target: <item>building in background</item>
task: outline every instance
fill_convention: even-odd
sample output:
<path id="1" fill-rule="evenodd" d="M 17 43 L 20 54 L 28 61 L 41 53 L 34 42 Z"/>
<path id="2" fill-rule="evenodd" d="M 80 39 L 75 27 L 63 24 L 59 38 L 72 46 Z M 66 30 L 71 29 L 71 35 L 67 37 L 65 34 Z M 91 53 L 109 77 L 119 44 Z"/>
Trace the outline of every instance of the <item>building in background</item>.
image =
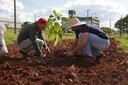
<path id="1" fill-rule="evenodd" d="M 62 26 L 66 31 L 66 26 L 68 22 L 68 19 L 77 18 L 81 21 L 83 21 L 87 22 L 87 23 L 97 27 L 100 28 L 100 19 L 99 21 L 98 17 L 86 17 L 76 16 L 76 11 L 72 10 L 69 10 L 68 13 L 68 18 L 64 17 L 62 17 Z"/>
<path id="2" fill-rule="evenodd" d="M 99 21 L 98 17 L 76 17 L 81 21 L 89 22 L 87 23 L 90 24 L 99 28 L 100 28 L 100 19 Z"/>
<path id="3" fill-rule="evenodd" d="M 14 19 L 8 18 L 6 18 L 0 17 L 0 26 L 2 24 L 6 25 L 11 28 L 14 28 Z M 21 28 L 21 22 L 18 20 L 17 19 L 16 26 L 17 28 Z"/>
<path id="4" fill-rule="evenodd" d="M 72 10 L 70 10 L 69 9 L 68 14 L 69 19 L 76 18 L 76 11 Z"/>

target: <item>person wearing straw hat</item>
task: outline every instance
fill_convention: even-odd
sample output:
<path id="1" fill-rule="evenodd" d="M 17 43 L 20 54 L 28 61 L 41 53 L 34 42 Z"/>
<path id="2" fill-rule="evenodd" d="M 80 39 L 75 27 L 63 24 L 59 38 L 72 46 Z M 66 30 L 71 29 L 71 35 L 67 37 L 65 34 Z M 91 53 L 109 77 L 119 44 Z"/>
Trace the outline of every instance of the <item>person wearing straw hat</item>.
<path id="1" fill-rule="evenodd" d="M 73 19 L 69 19 L 69 21 L 67 25 L 68 30 L 69 29 L 71 28 L 75 33 L 76 34 L 76 38 L 72 46 L 70 51 L 65 54 L 69 57 L 70 57 L 74 55 L 74 54 L 79 52 L 80 50 L 87 58 L 87 56 L 93 58 L 95 57 L 96 61 L 100 60 L 101 57 L 105 55 L 103 53 L 102 51 L 106 49 L 110 46 L 110 42 L 106 34 L 100 29 L 94 26 L 87 24 L 85 23 L 87 22 L 81 22 L 76 18 L 71 18 Z"/>
<path id="2" fill-rule="evenodd" d="M 50 52 L 50 50 L 45 41 L 43 37 L 42 36 L 42 31 L 40 30 L 44 30 L 47 24 L 47 22 L 44 18 L 40 18 L 39 20 L 33 23 L 29 23 L 27 24 L 21 29 L 17 39 L 17 42 L 20 48 L 21 48 L 20 52 L 24 57 L 28 57 L 29 55 L 26 53 L 34 49 L 35 50 L 35 54 L 34 55 L 36 56 L 45 57 L 46 55 L 42 53 L 41 49 L 44 48 L 49 52 Z"/>

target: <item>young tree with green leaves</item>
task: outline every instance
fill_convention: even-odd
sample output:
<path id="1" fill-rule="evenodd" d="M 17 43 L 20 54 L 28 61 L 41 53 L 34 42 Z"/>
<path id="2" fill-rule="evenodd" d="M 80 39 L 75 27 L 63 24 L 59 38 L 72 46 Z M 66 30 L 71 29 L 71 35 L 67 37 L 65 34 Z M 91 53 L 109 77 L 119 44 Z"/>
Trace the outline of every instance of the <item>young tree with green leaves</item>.
<path id="1" fill-rule="evenodd" d="M 48 32 L 48 37 L 52 39 L 54 42 L 54 46 L 56 46 L 58 42 L 59 39 L 62 39 L 62 28 L 61 24 L 62 26 L 61 18 L 62 14 L 56 12 L 56 10 L 53 10 L 53 15 L 50 15 L 48 19 L 48 26 L 47 24 Z"/>

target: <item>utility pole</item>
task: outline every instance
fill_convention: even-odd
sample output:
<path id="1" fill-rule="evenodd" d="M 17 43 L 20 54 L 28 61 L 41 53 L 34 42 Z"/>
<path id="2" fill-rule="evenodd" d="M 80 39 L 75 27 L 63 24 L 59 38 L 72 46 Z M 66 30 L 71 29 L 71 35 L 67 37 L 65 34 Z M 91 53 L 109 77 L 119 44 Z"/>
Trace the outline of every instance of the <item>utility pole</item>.
<path id="1" fill-rule="evenodd" d="M 111 29 L 111 19 L 110 21 L 110 31 Z M 111 35 L 111 30 L 110 32 L 110 37 Z"/>
<path id="2" fill-rule="evenodd" d="M 16 34 L 16 0 L 14 0 L 14 34 Z"/>
<path id="3" fill-rule="evenodd" d="M 87 12 L 87 23 L 89 23 L 89 11 L 92 11 L 90 9 L 86 10 Z"/>
<path id="4" fill-rule="evenodd" d="M 110 21 L 110 30 L 111 28 L 111 19 Z"/>
<path id="5" fill-rule="evenodd" d="M 40 16 L 35 14 L 34 17 L 36 23 L 36 19 L 40 17 Z"/>

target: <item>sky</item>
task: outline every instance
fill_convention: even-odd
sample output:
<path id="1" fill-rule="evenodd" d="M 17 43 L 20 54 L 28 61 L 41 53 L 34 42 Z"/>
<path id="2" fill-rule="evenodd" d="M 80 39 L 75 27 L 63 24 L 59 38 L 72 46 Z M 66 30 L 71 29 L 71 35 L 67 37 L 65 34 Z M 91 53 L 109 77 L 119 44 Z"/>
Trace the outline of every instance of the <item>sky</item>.
<path id="1" fill-rule="evenodd" d="M 18 19 L 22 22 L 28 21 L 33 22 L 34 22 L 35 18 L 35 14 L 36 16 L 36 20 L 40 18 L 41 17 L 43 17 L 47 19 L 49 16 L 49 15 L 53 13 L 52 11 L 53 9 L 57 10 L 57 12 L 61 13 L 64 17 L 68 17 L 68 10 L 75 10 L 77 16 L 86 17 L 87 15 L 87 11 L 85 10 L 90 10 L 89 12 L 89 16 L 92 17 L 98 17 L 100 21 L 100 27 L 110 27 L 110 22 L 111 20 L 111 25 L 113 29 L 114 27 L 114 23 L 119 19 L 127 14 L 128 14 L 128 4 L 127 6 L 128 0 L 16 0 L 17 19 Z M 14 16 L 14 4 L 13 6 L 14 0 L 0 0 L 0 17 L 11 18 L 15 17 Z"/>

